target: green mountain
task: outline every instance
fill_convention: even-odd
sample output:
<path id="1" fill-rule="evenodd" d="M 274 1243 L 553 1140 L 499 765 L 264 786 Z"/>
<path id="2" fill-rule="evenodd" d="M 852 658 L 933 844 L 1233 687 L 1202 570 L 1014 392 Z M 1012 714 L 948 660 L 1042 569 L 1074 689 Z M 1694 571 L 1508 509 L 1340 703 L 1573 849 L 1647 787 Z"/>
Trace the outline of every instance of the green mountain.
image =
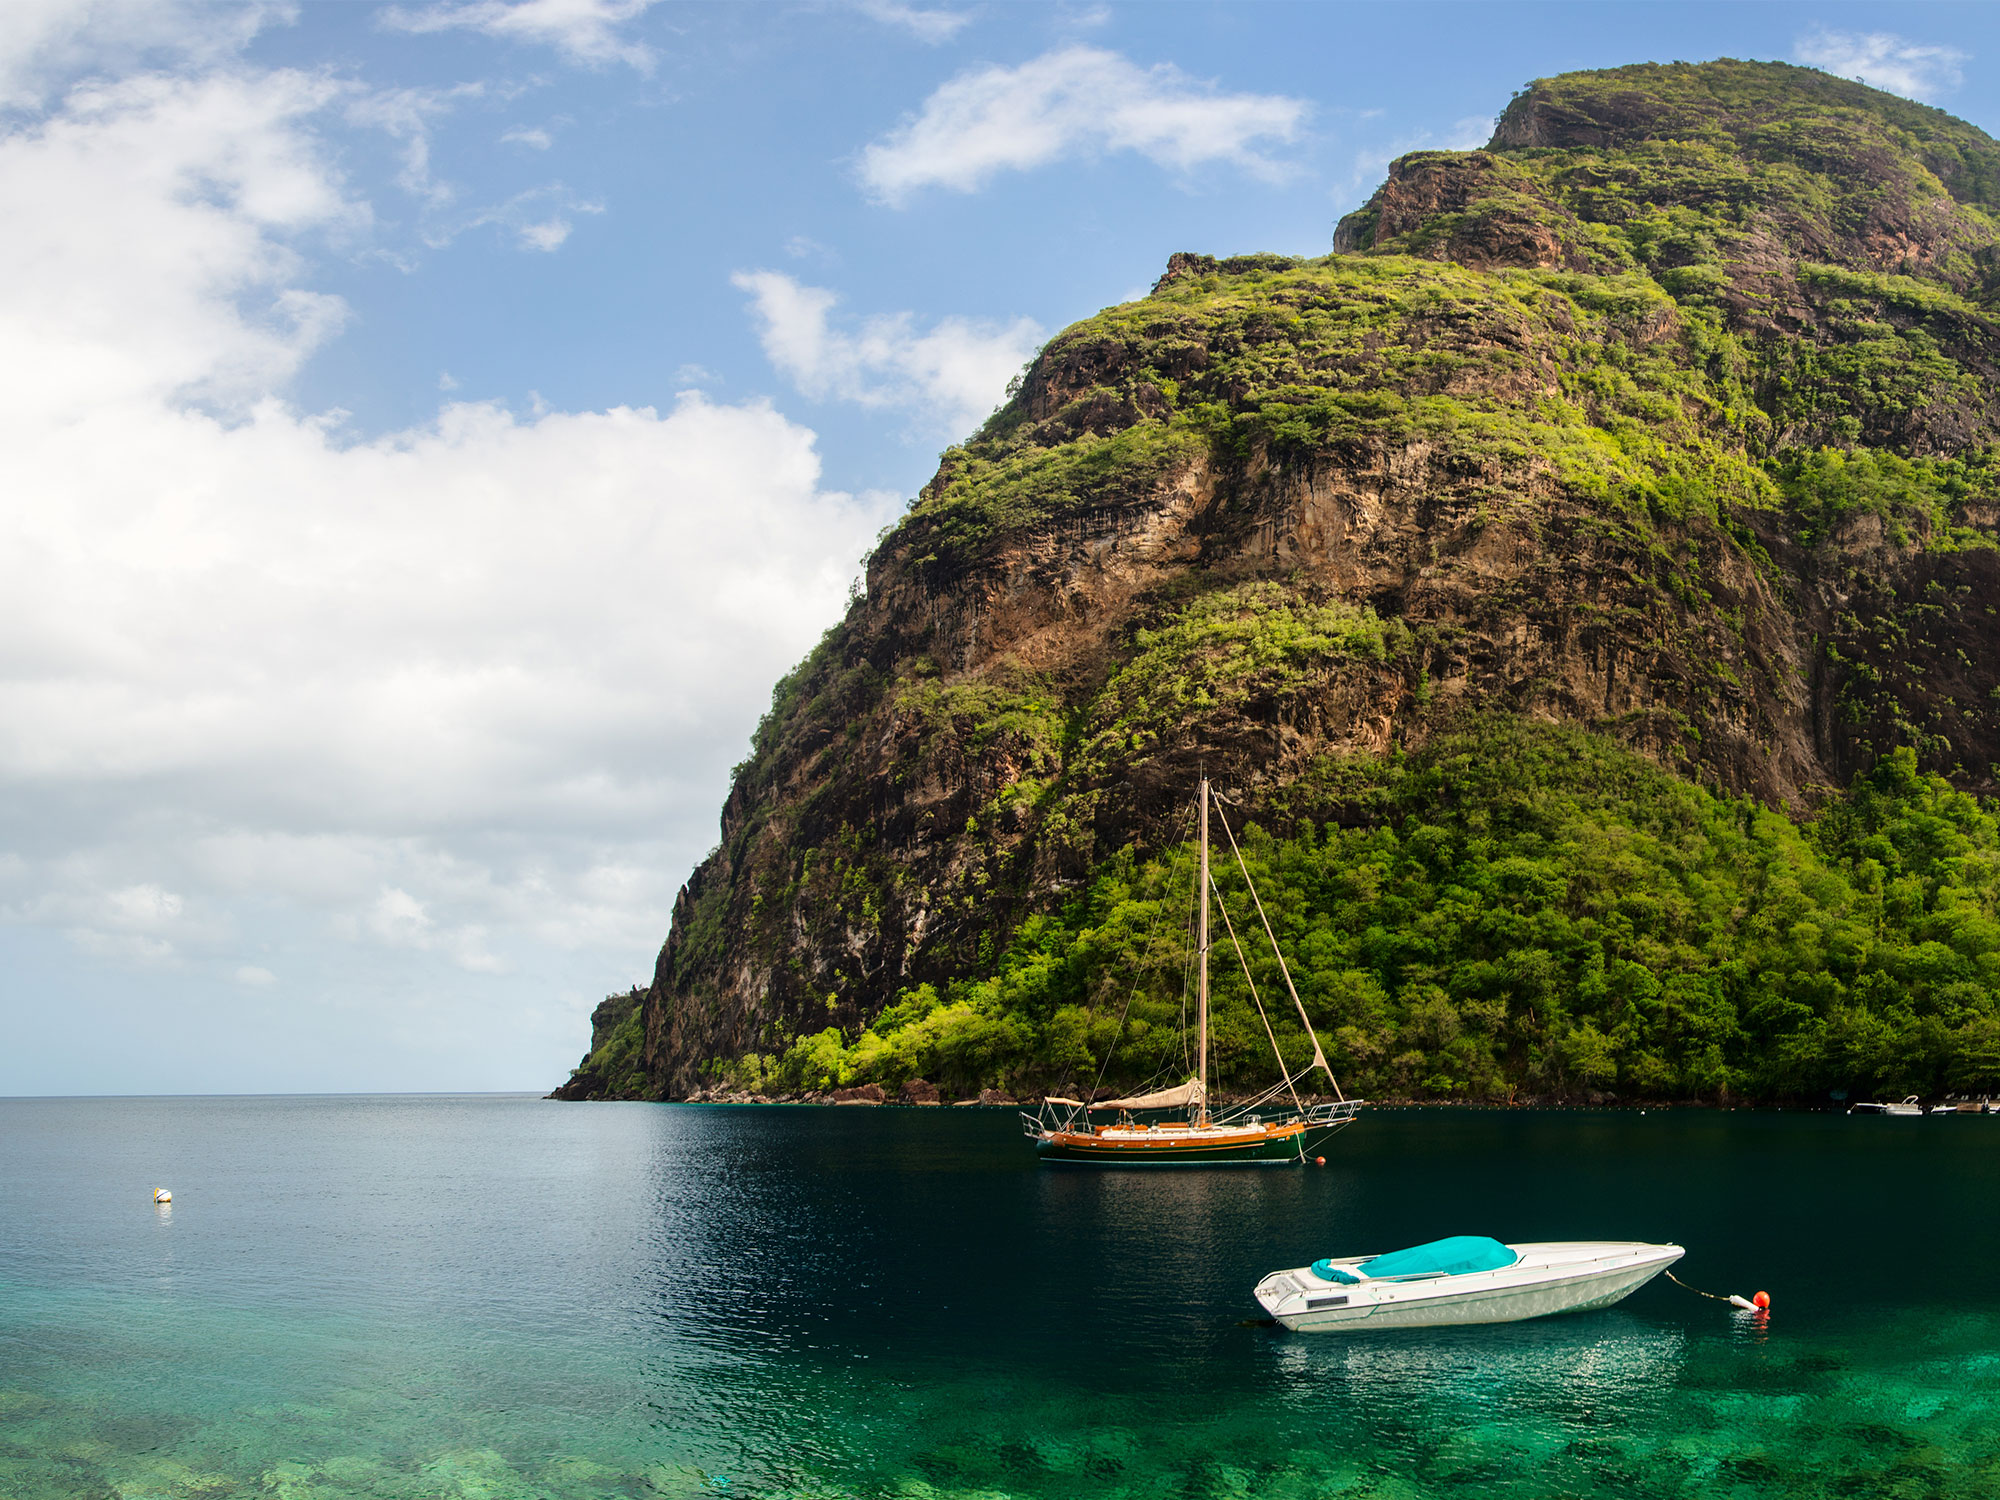
<path id="1" fill-rule="evenodd" d="M 2000 827 L 1988 805 L 2000 763 L 2000 143 L 1940 111 L 1786 64 L 1722 62 L 1579 73 L 1536 82 L 1511 102 L 1485 150 L 1406 155 L 1320 259 L 1175 255 L 1149 297 L 1075 324 L 1047 344 L 1002 410 L 940 468 L 869 561 L 866 593 L 778 689 L 722 812 L 722 841 L 684 888 L 650 988 L 607 1001 L 566 1097 L 819 1089 L 864 1081 L 1033 1091 L 1116 1050 L 1108 1081 L 1143 1078 L 1178 1043 L 1188 797 L 1199 768 L 1218 782 L 1333 1064 L 1361 1092 L 1449 1096 L 1821 1097 L 1831 1090 L 2000 1089 Z M 1219 1074 L 1247 1080 L 1265 1043 L 1227 949 L 1216 973 Z M 1279 1026 L 1289 1056 L 1310 1052 L 1297 1026 Z"/>

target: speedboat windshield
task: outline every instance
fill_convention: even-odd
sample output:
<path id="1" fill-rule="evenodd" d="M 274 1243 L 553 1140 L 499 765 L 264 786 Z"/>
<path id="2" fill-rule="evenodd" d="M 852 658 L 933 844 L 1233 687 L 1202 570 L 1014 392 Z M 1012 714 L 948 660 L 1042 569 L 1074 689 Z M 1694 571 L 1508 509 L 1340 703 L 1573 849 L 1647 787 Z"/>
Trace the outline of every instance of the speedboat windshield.
<path id="1" fill-rule="evenodd" d="M 1518 1252 L 1492 1238 L 1479 1236 L 1456 1236 L 1377 1256 L 1361 1262 L 1356 1269 L 1368 1280 L 1419 1275 L 1455 1275 L 1503 1269 L 1518 1263 Z M 1312 1271 L 1326 1281 L 1347 1282 L 1360 1279 L 1350 1269 L 1334 1266 L 1329 1259 L 1314 1263 Z"/>

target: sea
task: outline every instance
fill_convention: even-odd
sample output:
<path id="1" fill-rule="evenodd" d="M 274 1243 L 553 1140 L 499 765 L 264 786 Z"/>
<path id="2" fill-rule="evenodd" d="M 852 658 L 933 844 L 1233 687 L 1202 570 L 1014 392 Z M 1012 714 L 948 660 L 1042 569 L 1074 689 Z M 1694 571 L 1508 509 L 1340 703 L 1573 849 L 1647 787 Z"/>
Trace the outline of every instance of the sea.
<path id="1" fill-rule="evenodd" d="M 1141 1171 L 1037 1165 L 1009 1110 L 553 1103 L 526 1096 L 52 1099 L 0 1100 L 0 1497 L 563 1500 L 573 1497 L 895 1497 L 899 1500 L 1154 1497 L 1993 1497 L 2000 1487 L 2000 1117 L 1891 1118 L 1769 1111 L 1373 1109 L 1327 1145 L 1325 1167 Z M 1660 1279 L 1614 1309 L 1512 1325 L 1434 1332 L 1299 1336 L 1263 1323 L 1250 1289 L 1265 1271 L 1464 1233 L 1514 1239 L 1619 1238 L 1682 1243 L 1681 1279 L 1711 1294 L 1770 1292 L 1772 1311 L 1755 1317 Z"/>

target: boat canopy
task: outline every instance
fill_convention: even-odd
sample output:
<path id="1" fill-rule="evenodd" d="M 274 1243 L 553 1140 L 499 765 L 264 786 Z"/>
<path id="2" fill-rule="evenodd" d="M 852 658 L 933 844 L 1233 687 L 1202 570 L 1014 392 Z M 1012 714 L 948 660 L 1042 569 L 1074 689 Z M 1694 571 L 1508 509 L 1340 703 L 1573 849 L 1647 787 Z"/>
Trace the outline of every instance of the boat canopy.
<path id="1" fill-rule="evenodd" d="M 1192 1078 L 1182 1085 L 1144 1095 L 1101 1101 L 1092 1104 L 1090 1108 L 1097 1110 L 1108 1109 L 1162 1109 L 1196 1104 L 1204 1101 L 1205 1092 L 1199 1080 Z"/>
<path id="2" fill-rule="evenodd" d="M 1456 1236 L 1377 1256 L 1361 1262 L 1357 1268 L 1335 1267 L 1329 1259 L 1315 1262 L 1311 1271 L 1323 1280 L 1350 1284 L 1360 1280 L 1422 1275 L 1455 1275 L 1502 1269 L 1516 1264 L 1519 1253 L 1492 1238 L 1477 1236 Z"/>

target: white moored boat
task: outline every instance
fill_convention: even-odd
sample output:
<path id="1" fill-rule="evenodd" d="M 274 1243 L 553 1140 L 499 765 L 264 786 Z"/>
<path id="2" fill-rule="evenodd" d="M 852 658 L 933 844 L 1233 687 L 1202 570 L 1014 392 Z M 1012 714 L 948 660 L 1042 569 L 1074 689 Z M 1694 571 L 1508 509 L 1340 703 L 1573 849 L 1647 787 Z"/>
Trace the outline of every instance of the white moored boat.
<path id="1" fill-rule="evenodd" d="M 1445 1326 L 1505 1322 L 1605 1307 L 1622 1300 L 1683 1256 L 1680 1245 L 1614 1241 L 1544 1242 L 1504 1245 L 1490 1238 L 1461 1236 L 1382 1255 L 1318 1260 L 1308 1267 L 1271 1273 L 1258 1284 L 1255 1295 L 1268 1313 L 1289 1329 L 1308 1332 Z"/>

